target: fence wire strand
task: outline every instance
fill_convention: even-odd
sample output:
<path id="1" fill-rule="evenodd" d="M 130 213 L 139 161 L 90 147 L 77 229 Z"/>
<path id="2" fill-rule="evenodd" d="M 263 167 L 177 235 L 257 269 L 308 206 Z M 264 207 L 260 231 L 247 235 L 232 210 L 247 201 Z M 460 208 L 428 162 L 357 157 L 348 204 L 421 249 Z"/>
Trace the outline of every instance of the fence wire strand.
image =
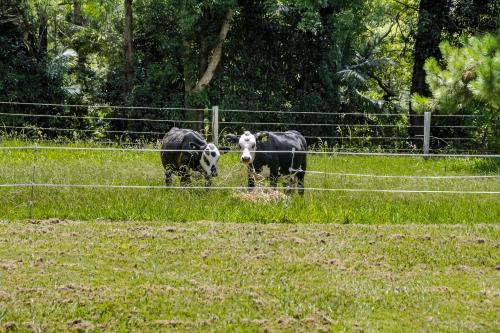
<path id="1" fill-rule="evenodd" d="M 10 113 L 0 112 L 0 115 L 7 116 L 33 117 L 34 118 L 38 117 L 43 118 L 52 118 L 75 119 L 81 119 L 86 120 L 88 119 L 106 121 L 112 120 L 127 121 L 133 121 L 154 122 L 177 123 L 199 123 L 199 121 L 191 120 L 160 119 L 140 118 L 111 117 L 84 116 L 68 115 L 56 115 L 36 114 L 14 113 Z"/>
<path id="2" fill-rule="evenodd" d="M 90 188 L 113 189 L 163 189 L 186 190 L 242 190 L 248 190 L 248 187 L 240 186 L 166 186 L 127 185 L 115 185 L 93 184 L 65 184 L 43 183 L 37 183 L 35 184 L 0 184 L 0 187 L 29 187 L 33 186 L 37 187 L 56 188 Z M 386 189 L 369 189 L 347 188 L 321 188 L 311 187 L 309 188 L 302 188 L 306 191 L 337 192 L 355 192 L 378 193 L 406 193 L 410 194 L 415 193 L 457 194 L 481 194 L 496 195 L 500 194 L 500 191 L 469 191 L 447 190 L 420 190 Z M 277 190 L 273 187 L 259 187 L 260 189 L 269 190 Z"/>
<path id="3" fill-rule="evenodd" d="M 296 153 L 304 154 L 319 155 L 348 156 L 386 156 L 417 157 L 444 157 L 467 158 L 500 158 L 500 155 L 486 154 L 444 154 L 438 153 L 434 154 L 412 153 L 393 153 L 371 152 L 357 152 L 335 151 L 322 151 L 309 150 L 305 151 L 296 151 Z M 204 150 L 180 149 L 164 149 L 142 148 L 126 148 L 104 147 L 92 147 L 46 146 L 37 146 L 37 149 L 54 150 L 77 150 L 100 151 L 126 151 L 149 152 L 201 152 Z M 34 146 L 0 146 L 0 150 L 6 150 L 33 149 Z M 285 150 L 260 150 L 256 153 L 266 153 L 291 154 L 291 151 Z M 231 150 L 226 153 L 234 153 L 240 154 L 240 150 Z"/>
<path id="4" fill-rule="evenodd" d="M 19 102 L 0 101 L 0 104 L 7 105 L 13 105 L 36 106 L 42 106 L 61 107 L 84 108 L 100 108 L 123 109 L 135 109 L 158 110 L 176 110 L 199 111 L 204 111 L 204 108 L 197 108 L 175 107 L 154 107 L 132 106 L 125 106 L 98 104 L 94 105 L 74 104 L 68 104 L 46 103 Z"/>
<path id="5" fill-rule="evenodd" d="M 500 155 L 482 154 L 443 154 L 439 153 L 433 154 L 411 153 L 393 153 L 371 152 L 356 152 L 334 151 L 321 151 L 310 150 L 306 151 L 301 151 L 298 153 L 316 155 L 336 155 L 343 156 L 341 155 L 354 156 L 391 156 L 414 157 L 421 157 L 425 156 L 436 157 L 479 158 L 500 158 Z M 126 151 L 149 152 L 201 152 L 201 150 L 183 149 L 166 149 L 168 150 L 149 148 L 126 148 L 104 147 L 79 147 L 59 146 L 61 147 L 53 146 L 38 146 L 38 149 L 55 150 L 78 150 L 101 151 Z M 11 149 L 33 149 L 33 146 L 0 146 L 0 149 L 6 150 Z M 260 150 L 256 153 L 267 153 L 288 154 L 292 151 L 280 150 L 270 150 L 260 151 Z M 235 153 L 239 154 L 240 150 L 231 150 L 226 153 Z"/>
<path id="6" fill-rule="evenodd" d="M 288 114 L 303 114 L 318 115 L 341 116 L 376 116 L 399 117 L 424 117 L 420 114 L 384 113 L 349 112 L 325 112 L 303 111 L 275 110 L 262 110 L 240 109 L 229 109 L 219 108 L 219 112 L 234 113 L 265 113 Z M 173 110 L 202 111 L 209 110 L 212 108 L 198 108 L 176 107 L 160 107 L 138 106 L 123 106 L 115 105 L 97 104 L 93 105 L 89 104 L 69 104 L 47 103 L 25 102 L 0 101 L 1 105 L 41 106 L 61 107 L 84 108 L 100 108 L 123 109 L 134 109 L 157 110 Z M 479 118 L 488 117 L 484 115 L 450 114 L 437 114 L 432 117 L 442 117 Z"/>

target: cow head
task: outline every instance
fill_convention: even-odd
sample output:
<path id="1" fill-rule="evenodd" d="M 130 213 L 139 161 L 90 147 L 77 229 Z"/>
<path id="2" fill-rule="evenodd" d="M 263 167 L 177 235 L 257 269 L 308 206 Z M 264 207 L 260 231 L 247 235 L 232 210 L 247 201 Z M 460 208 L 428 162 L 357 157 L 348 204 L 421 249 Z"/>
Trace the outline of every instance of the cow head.
<path id="1" fill-rule="evenodd" d="M 262 140 L 268 137 L 269 133 L 267 132 L 259 132 L 255 135 L 248 131 L 246 131 L 240 136 L 232 134 L 227 134 L 226 139 L 231 143 L 238 143 L 241 152 L 240 161 L 245 164 L 249 164 L 253 162 L 255 158 L 255 154 L 257 147 L 257 142 Z"/>
<path id="2" fill-rule="evenodd" d="M 217 164 L 221 154 L 226 152 L 230 149 L 222 146 L 220 150 L 212 143 L 209 143 L 204 145 L 200 145 L 196 143 L 190 143 L 190 148 L 197 151 L 196 153 L 199 158 L 200 164 L 202 168 L 205 172 L 207 177 L 215 177 L 218 175 Z"/>

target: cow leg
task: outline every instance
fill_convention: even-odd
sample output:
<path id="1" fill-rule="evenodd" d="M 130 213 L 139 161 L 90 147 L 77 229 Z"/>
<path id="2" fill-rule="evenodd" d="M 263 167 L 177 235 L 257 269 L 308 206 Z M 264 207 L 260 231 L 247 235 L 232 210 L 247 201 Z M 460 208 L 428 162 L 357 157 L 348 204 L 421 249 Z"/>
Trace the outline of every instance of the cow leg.
<path id="1" fill-rule="evenodd" d="M 255 186 L 255 177 L 253 175 L 249 174 L 248 177 L 248 186 L 249 190 L 252 190 Z"/>
<path id="2" fill-rule="evenodd" d="M 208 176 L 205 176 L 205 183 L 206 191 L 208 191 L 212 184 L 212 178 Z"/>
<path id="3" fill-rule="evenodd" d="M 172 183 L 172 172 L 169 168 L 165 168 L 165 184 L 166 186 L 170 186 Z"/>
<path id="4" fill-rule="evenodd" d="M 275 188 L 277 187 L 277 183 L 279 176 L 278 168 L 271 168 L 270 171 L 270 181 L 271 187 Z"/>
<path id="5" fill-rule="evenodd" d="M 294 176 L 292 175 L 288 175 L 284 183 L 285 189 L 285 194 L 287 195 L 291 194 L 294 181 Z"/>
<path id="6" fill-rule="evenodd" d="M 298 192 L 302 197 L 304 194 L 304 181 L 305 173 L 304 171 L 302 172 L 298 172 L 296 176 L 298 188 Z"/>
<path id="7" fill-rule="evenodd" d="M 190 186 L 190 175 L 188 173 L 182 172 L 181 175 L 181 186 L 186 187 L 186 186 Z"/>
<path id="8" fill-rule="evenodd" d="M 187 167 L 183 166 L 179 172 L 181 180 L 181 186 L 190 186 L 190 175 L 189 171 Z"/>
<path id="9" fill-rule="evenodd" d="M 191 184 L 190 177 L 189 173 L 182 173 L 181 176 L 181 186 L 186 187 L 190 186 Z"/>
<path id="10" fill-rule="evenodd" d="M 255 186 L 255 175 L 254 177 L 255 172 L 251 166 L 248 166 L 248 187 L 250 192 Z"/>

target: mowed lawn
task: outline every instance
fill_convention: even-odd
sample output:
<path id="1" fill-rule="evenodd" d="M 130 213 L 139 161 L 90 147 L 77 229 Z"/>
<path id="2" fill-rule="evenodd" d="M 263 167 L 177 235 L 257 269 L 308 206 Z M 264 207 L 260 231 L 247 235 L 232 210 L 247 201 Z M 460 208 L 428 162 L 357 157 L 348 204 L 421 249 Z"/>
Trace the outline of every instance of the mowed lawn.
<path id="1" fill-rule="evenodd" d="M 0 187 L 0 331 L 92 331 L 277 332 L 382 332 L 495 332 L 500 326 L 500 201 L 497 194 L 327 192 L 307 191 L 304 197 L 257 191 L 252 195 L 240 190 L 157 189 Z M 428 161 L 415 157 L 342 156 L 310 155 L 308 169 L 332 174 L 307 174 L 306 187 L 345 189 L 427 190 L 450 191 L 500 191 L 499 161 L 492 159 L 435 158 Z M 34 173 L 36 183 L 160 186 L 164 183 L 158 152 L 38 150 L 34 165 L 33 150 L 0 150 L 0 184 L 30 184 Z M 213 186 L 246 186 L 246 170 L 238 164 L 236 153 L 221 157 L 219 175 Z M 342 175 L 336 173 L 403 176 L 496 176 L 491 178 L 456 179 L 388 178 Z M 23 146 L 26 142 L 2 142 L 3 146 Z M 193 184 L 204 185 L 199 178 Z"/>
<path id="2" fill-rule="evenodd" d="M 223 222 L 295 223 L 428 224 L 457 223 L 466 224 L 500 222 L 500 194 L 404 193 L 345 192 L 341 189 L 393 190 L 484 191 L 500 191 L 500 160 L 489 158 L 433 158 L 426 161 L 419 157 L 309 155 L 308 170 L 318 172 L 305 175 L 306 187 L 338 189 L 332 192 L 307 191 L 304 197 L 294 195 L 287 199 L 282 196 L 255 196 L 250 198 L 240 190 L 148 189 L 56 188 L 0 187 L 0 217 L 6 219 L 24 219 L 30 216 L 29 204 L 32 200 L 31 217 L 36 218 L 66 218 L 80 220 L 106 219 L 117 220 L 155 220 L 186 221 L 209 220 Z M 78 151 L 38 149 L 35 164 L 33 149 L 0 149 L 0 184 L 31 184 L 34 171 L 35 183 L 86 185 L 109 185 L 164 186 L 163 172 L 158 152 L 134 151 Z M 246 186 L 246 169 L 238 163 L 238 154 L 231 153 L 221 156 L 219 175 L 214 181 L 214 186 Z M 438 179 L 410 178 L 416 176 L 485 176 L 495 177 L 468 179 Z M 0 146 L 25 146 L 33 143 L 16 141 L 3 141 Z M 407 178 L 384 178 L 350 175 L 340 175 L 337 173 L 385 176 L 403 176 Z M 193 185 L 204 186 L 204 180 L 194 179 Z M 79 143 L 71 146 L 97 147 L 95 145 Z M 267 181 L 259 180 L 259 185 L 268 186 Z M 173 185 L 180 185 L 177 178 Z"/>
<path id="3" fill-rule="evenodd" d="M 81 222 L 53 219 L 44 221 L 0 222 L 0 331 L 135 331 L 228 332 L 243 331 L 338 332 L 496 332 L 500 326 L 500 225 L 330 225 L 227 223 L 203 222 L 198 223 L 92 221 Z"/>

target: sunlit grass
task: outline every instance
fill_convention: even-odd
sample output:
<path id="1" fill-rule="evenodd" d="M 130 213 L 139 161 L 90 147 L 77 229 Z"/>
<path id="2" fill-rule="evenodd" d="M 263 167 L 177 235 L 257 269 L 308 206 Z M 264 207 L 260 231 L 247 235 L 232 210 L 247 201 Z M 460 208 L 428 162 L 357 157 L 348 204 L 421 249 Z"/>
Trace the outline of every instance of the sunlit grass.
<path id="1" fill-rule="evenodd" d="M 77 222 L 55 219 L 46 221 L 16 222 L 0 221 L 0 331 L 6 330 L 55 332 L 60 331 L 178 331 L 187 332 L 282 331 L 305 332 L 332 331 L 397 332 L 494 332 L 498 327 L 498 275 L 500 230 L 498 225 L 429 226 L 417 225 L 394 226 L 262 224 L 142 222 L 93 221 Z"/>
<path id="2" fill-rule="evenodd" d="M 500 211 L 499 195 L 443 194 L 427 194 L 365 193 L 307 191 L 303 199 L 295 194 L 288 201 L 270 202 L 248 202 L 240 199 L 237 190 L 102 189 L 54 188 L 38 188 L 34 189 L 32 217 L 42 218 L 61 217 L 85 220 L 99 218 L 122 220 L 167 220 L 178 221 L 207 220 L 235 222 L 360 223 L 374 224 L 389 223 L 490 223 L 499 221 Z M 131 185 L 164 186 L 163 174 L 158 152 L 112 151 L 79 151 L 38 149 L 35 163 L 33 149 L 22 150 L 0 150 L 0 183 L 30 184 L 34 173 L 36 183 Z M 444 158 L 425 160 L 415 157 L 340 156 L 310 155 L 308 170 L 332 173 L 421 176 L 456 175 L 499 175 L 499 160 L 472 158 L 473 159 Z M 320 188 L 352 189 L 454 190 L 463 191 L 500 191 L 500 178 L 472 179 L 398 179 L 316 174 L 307 174 L 305 187 Z M 12 219 L 28 218 L 32 190 L 28 188 L 0 188 L 0 217 Z M 237 154 L 227 154 L 221 157 L 219 176 L 214 181 L 214 186 L 246 186 L 246 169 L 237 163 Z M 28 143 L 18 142 L 2 142 L 3 146 L 24 145 Z M 202 186 L 204 181 L 194 177 L 193 184 Z M 79 146 L 96 146 L 80 142 Z M 267 182 L 262 180 L 259 185 L 268 186 Z"/>

